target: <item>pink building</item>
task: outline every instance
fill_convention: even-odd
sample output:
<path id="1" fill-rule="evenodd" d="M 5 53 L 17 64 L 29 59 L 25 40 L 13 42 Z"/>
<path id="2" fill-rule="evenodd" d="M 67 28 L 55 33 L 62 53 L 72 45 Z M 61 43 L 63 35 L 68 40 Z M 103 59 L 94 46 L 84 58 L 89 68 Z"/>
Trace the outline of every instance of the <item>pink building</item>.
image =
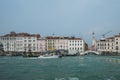
<path id="1" fill-rule="evenodd" d="M 44 38 L 40 38 L 39 40 L 38 38 L 38 52 L 45 52 L 46 51 L 45 48 L 45 39 Z"/>
<path id="2" fill-rule="evenodd" d="M 68 50 L 68 39 L 64 37 L 58 37 L 60 38 L 56 38 L 55 41 L 55 49 L 58 50 Z"/>

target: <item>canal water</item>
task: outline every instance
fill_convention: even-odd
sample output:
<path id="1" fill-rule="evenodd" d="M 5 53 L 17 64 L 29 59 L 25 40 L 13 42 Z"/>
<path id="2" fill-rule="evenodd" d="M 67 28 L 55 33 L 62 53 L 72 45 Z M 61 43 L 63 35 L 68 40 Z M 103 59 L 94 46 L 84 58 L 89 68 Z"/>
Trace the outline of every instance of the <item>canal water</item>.
<path id="1" fill-rule="evenodd" d="M 75 57 L 65 57 L 53 59 L 44 59 L 32 58 L 14 57 L 0 57 L 0 80 L 120 80 L 120 56 L 79 56 Z"/>

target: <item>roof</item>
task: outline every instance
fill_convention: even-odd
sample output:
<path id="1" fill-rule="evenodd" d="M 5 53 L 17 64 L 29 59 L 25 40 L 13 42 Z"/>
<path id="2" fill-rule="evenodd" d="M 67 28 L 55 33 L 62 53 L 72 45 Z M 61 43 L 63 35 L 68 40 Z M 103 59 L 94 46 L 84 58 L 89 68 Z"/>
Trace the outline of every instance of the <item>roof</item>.
<path id="1" fill-rule="evenodd" d="M 116 34 L 115 37 L 120 37 L 120 32 L 117 36 Z"/>
<path id="2" fill-rule="evenodd" d="M 46 39 L 68 39 L 70 37 L 59 37 L 50 36 L 46 37 Z"/>
<path id="3" fill-rule="evenodd" d="M 75 40 L 83 40 L 81 38 L 69 37 L 59 37 L 49 36 L 45 38 L 48 39 L 62 39 Z"/>
<path id="4" fill-rule="evenodd" d="M 109 38 L 105 38 L 108 39 L 114 39 L 114 37 L 107 37 Z"/>
<path id="5" fill-rule="evenodd" d="M 35 34 L 23 33 L 25 32 L 20 33 L 10 32 L 10 34 L 6 34 L 0 37 L 35 37 L 39 38 L 40 36 L 40 34 Z"/>

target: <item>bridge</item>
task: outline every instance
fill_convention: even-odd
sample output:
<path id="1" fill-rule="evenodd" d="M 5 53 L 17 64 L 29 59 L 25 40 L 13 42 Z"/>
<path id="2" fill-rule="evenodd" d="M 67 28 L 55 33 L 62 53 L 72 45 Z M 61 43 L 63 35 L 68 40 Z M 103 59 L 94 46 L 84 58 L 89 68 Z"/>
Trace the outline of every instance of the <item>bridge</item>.
<path id="1" fill-rule="evenodd" d="M 96 51 L 92 51 L 90 49 L 89 51 L 81 52 L 80 55 L 85 55 L 91 53 L 96 55 L 100 55 L 100 53 Z"/>

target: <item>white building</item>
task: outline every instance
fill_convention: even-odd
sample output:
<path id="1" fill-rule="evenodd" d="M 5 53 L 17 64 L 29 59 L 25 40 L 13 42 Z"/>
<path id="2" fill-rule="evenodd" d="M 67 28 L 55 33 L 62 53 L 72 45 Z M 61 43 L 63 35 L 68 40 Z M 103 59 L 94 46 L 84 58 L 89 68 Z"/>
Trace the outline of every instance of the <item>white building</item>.
<path id="1" fill-rule="evenodd" d="M 10 34 L 7 34 L 3 36 L 0 36 L 1 43 L 3 44 L 4 51 L 9 52 L 13 52 L 11 51 L 16 52 L 25 52 L 23 51 L 27 52 L 29 51 L 33 52 L 37 52 L 37 39 L 41 36 L 38 34 L 31 34 L 33 35 L 26 33 L 20 33 L 16 34 L 15 32 L 11 32 Z"/>
<path id="2" fill-rule="evenodd" d="M 29 52 L 29 51 L 36 52 L 37 52 L 37 37 L 33 35 L 29 36 L 25 36 L 24 39 L 23 43 L 24 49 L 24 51 Z"/>
<path id="3" fill-rule="evenodd" d="M 97 46 L 96 44 L 97 48 L 97 51 L 102 52 L 116 52 L 120 53 L 120 34 L 117 35 L 113 36 L 115 37 L 111 37 L 103 39 L 97 41 Z"/>
<path id="4" fill-rule="evenodd" d="M 114 37 L 108 37 L 110 38 L 102 39 L 97 41 L 97 51 L 102 52 L 113 52 L 114 50 Z"/>
<path id="5" fill-rule="evenodd" d="M 120 53 L 120 33 L 117 35 L 115 35 L 114 39 L 115 43 L 114 41 L 114 46 L 115 52 L 116 52 Z"/>
<path id="6" fill-rule="evenodd" d="M 84 47 L 85 49 L 84 45 L 85 43 L 82 39 L 78 38 L 69 38 L 68 41 L 68 53 L 71 54 L 79 53 L 84 51 L 85 50 Z"/>
<path id="7" fill-rule="evenodd" d="M 0 37 L 0 41 L 1 40 L 0 42 L 4 45 L 3 46 L 4 51 L 16 51 L 16 38 L 15 37 L 11 37 L 3 36 L 5 37 Z"/>

